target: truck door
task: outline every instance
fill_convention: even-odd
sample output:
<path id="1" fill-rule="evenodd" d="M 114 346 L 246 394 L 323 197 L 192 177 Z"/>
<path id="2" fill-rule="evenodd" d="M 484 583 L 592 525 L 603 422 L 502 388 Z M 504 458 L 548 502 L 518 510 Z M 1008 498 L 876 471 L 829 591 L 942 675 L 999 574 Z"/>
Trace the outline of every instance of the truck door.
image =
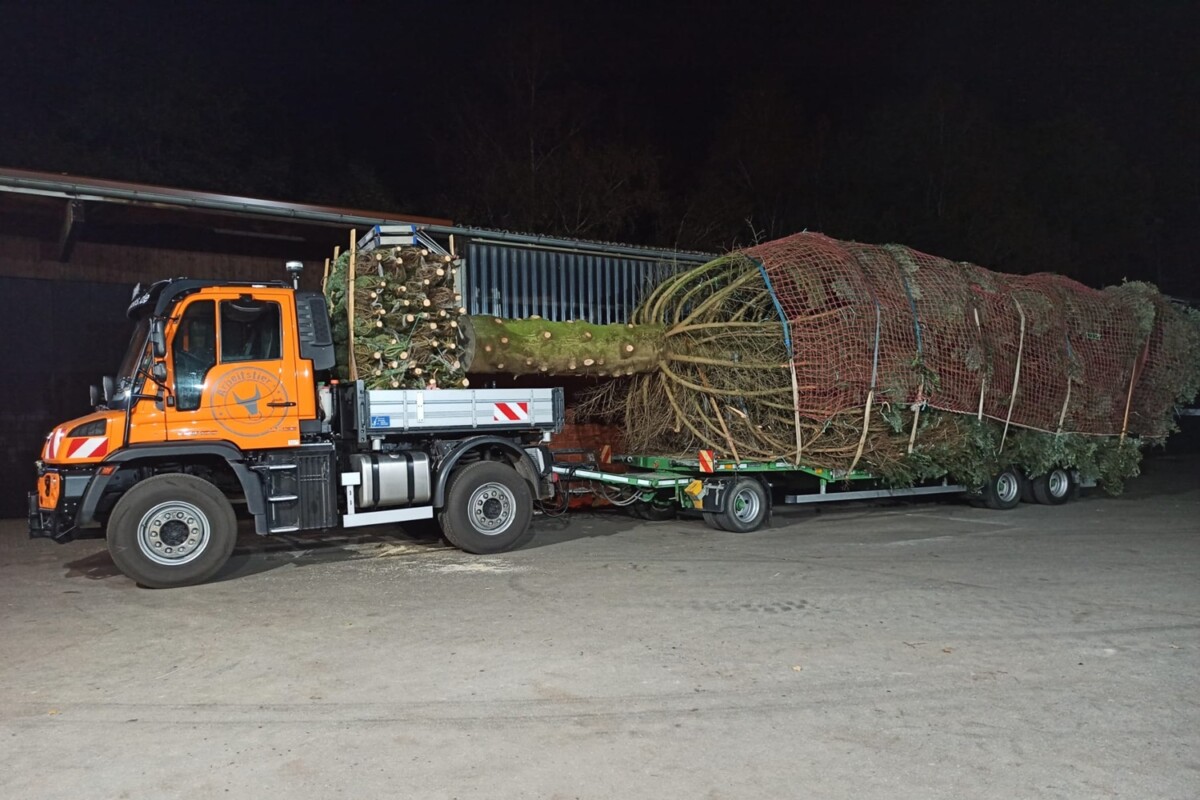
<path id="1" fill-rule="evenodd" d="M 174 374 L 174 406 L 167 411 L 167 438 L 174 440 L 227 440 L 245 449 L 285 447 L 299 444 L 296 371 L 290 342 L 283 335 L 291 320 L 278 300 L 247 293 L 212 299 L 193 297 L 183 310 L 170 345 Z"/>

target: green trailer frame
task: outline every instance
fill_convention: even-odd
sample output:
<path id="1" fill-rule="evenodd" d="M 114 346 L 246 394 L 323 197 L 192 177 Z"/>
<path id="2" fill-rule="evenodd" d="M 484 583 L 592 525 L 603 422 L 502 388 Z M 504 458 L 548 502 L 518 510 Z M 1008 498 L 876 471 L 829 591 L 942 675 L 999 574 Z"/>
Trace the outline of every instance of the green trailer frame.
<path id="1" fill-rule="evenodd" d="M 746 498 L 737 489 L 739 479 L 749 478 L 759 483 L 765 491 L 765 503 L 758 526 L 769 517 L 771 478 L 806 476 L 815 479 L 813 490 L 783 496 L 783 503 L 804 504 L 964 493 L 970 491 L 969 487 L 944 480 L 940 483 L 898 488 L 852 488 L 854 483 L 877 482 L 879 477 L 862 470 L 833 470 L 805 465 L 797 465 L 783 460 L 770 462 L 742 461 L 709 457 L 703 465 L 699 455 L 695 458 L 655 455 L 615 455 L 611 461 L 630 467 L 630 471 L 622 473 L 609 472 L 587 464 L 556 464 L 551 468 L 561 481 L 589 481 L 604 485 L 632 490 L 630 501 L 656 505 L 673 504 L 684 510 L 698 511 L 713 515 L 725 514 L 728 503 L 741 504 Z M 726 491 L 732 485 L 736 491 Z"/>

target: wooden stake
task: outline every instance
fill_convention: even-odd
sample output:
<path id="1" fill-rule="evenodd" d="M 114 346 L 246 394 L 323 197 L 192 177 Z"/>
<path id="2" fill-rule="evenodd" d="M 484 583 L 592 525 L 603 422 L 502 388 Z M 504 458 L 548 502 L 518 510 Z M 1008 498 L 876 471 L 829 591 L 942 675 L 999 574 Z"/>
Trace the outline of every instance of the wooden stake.
<path id="1" fill-rule="evenodd" d="M 795 464 L 799 465 L 801 462 L 802 450 L 802 430 L 800 413 L 799 408 L 799 388 L 794 359 L 789 359 L 789 366 L 794 412 L 794 428 L 796 449 Z"/>
<path id="2" fill-rule="evenodd" d="M 862 432 L 855 455 L 846 473 L 853 472 L 863 453 L 869 430 L 869 425 L 877 381 L 880 346 L 881 322 L 881 310 L 877 299 L 875 305 L 875 339 L 871 383 L 866 403 Z"/>
<path id="3" fill-rule="evenodd" d="M 1132 397 L 1137 379 L 1140 377 L 1140 368 L 1144 363 L 1148 355 L 1150 344 L 1150 335 L 1148 334 L 1146 339 L 1146 343 L 1142 353 L 1136 358 L 1131 371 L 1131 377 L 1127 395 L 1127 400 L 1123 418 L 1123 423 L 1119 441 L 1122 446 L 1127 434 L 1129 417 L 1131 410 Z"/>
<path id="4" fill-rule="evenodd" d="M 923 396 L 923 379 L 919 385 L 917 398 L 914 409 L 914 417 L 907 449 L 907 454 L 912 454 L 914 449 L 915 441 L 919 420 Z"/>
<path id="5" fill-rule="evenodd" d="M 981 385 L 977 415 L 977 420 L 982 421 L 985 393 L 987 381 L 985 371 Z M 977 306 L 973 310 L 975 323 L 980 334 L 980 339 L 982 339 L 980 319 Z"/>
<path id="6" fill-rule="evenodd" d="M 347 278 L 347 304 L 348 318 L 349 376 L 351 381 L 358 381 L 358 375 L 354 350 L 355 331 L 354 318 L 355 276 L 356 238 L 356 230 L 352 229 L 350 233 L 350 239 L 349 260 Z"/>
<path id="7" fill-rule="evenodd" d="M 1003 452 L 1007 434 L 1010 424 L 1019 382 L 1023 353 L 1023 346 L 1025 335 L 1026 319 L 1019 301 L 1013 300 L 1020 317 L 1020 329 L 1018 351 L 1015 366 L 1012 391 L 1010 397 L 1010 401 L 998 453 Z"/>
<path id="8" fill-rule="evenodd" d="M 1060 416 L 1056 433 L 1061 435 L 1069 402 L 1071 396 L 1072 384 L 1072 378 L 1068 375 L 1067 390 L 1066 395 L 1060 414 Z"/>
<path id="9" fill-rule="evenodd" d="M 864 415 L 863 428 L 854 458 L 850 466 L 847 471 L 847 473 L 853 472 L 863 453 L 868 433 L 870 419 L 875 391 L 873 387 L 869 391 Z"/>
<path id="10" fill-rule="evenodd" d="M 724 416 L 720 405 L 717 400 L 715 395 L 709 395 L 708 400 L 712 403 L 715 414 L 721 430 L 734 460 L 738 462 L 741 461 L 733 438 L 723 417 Z M 703 368 L 698 371 L 698 376 L 705 387 L 711 388 Z"/>

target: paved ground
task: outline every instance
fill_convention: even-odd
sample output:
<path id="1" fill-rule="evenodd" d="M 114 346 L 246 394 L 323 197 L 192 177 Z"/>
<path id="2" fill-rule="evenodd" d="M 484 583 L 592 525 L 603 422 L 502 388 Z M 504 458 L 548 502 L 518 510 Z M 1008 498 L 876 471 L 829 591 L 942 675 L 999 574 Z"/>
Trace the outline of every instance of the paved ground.
<path id="1" fill-rule="evenodd" d="M 221 581 L 187 590 L 143 591 L 116 573 L 100 541 L 28 542 L 19 521 L 0 521 L 0 798 L 327 797 L 632 798 L 1194 798 L 1200 795 L 1200 459 L 1157 460 L 1124 499 L 1091 498 L 1061 509 L 1027 506 L 1003 514 L 954 503 L 784 511 L 769 530 L 749 535 L 717 534 L 699 523 L 641 523 L 606 513 L 540 521 L 533 546 L 501 557 L 473 558 L 431 543 L 372 537 L 269 550 L 251 536 Z"/>

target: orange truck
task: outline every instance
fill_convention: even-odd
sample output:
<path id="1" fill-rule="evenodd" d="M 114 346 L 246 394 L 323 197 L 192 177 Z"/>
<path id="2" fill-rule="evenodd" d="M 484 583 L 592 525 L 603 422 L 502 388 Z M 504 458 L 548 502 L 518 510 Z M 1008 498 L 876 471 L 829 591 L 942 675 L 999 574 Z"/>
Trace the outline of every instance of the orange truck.
<path id="1" fill-rule="evenodd" d="M 122 572 L 144 586 L 163 588 L 201 583 L 220 571 L 235 546 L 239 514 L 252 518 L 256 533 L 267 534 L 436 519 L 446 539 L 469 553 L 495 553 L 525 541 L 536 502 L 555 496 L 555 477 L 546 441 L 564 425 L 563 389 L 365 390 L 360 383 L 340 383 L 330 378 L 336 355 L 324 296 L 299 290 L 300 263 L 288 262 L 291 281 L 237 284 L 175 278 L 135 289 L 128 315 L 137 325 L 117 375 L 93 393 L 94 413 L 59 425 L 47 437 L 37 468 L 37 489 L 29 495 L 30 536 L 69 542 L 80 529 L 105 528 L 109 552 Z"/>

